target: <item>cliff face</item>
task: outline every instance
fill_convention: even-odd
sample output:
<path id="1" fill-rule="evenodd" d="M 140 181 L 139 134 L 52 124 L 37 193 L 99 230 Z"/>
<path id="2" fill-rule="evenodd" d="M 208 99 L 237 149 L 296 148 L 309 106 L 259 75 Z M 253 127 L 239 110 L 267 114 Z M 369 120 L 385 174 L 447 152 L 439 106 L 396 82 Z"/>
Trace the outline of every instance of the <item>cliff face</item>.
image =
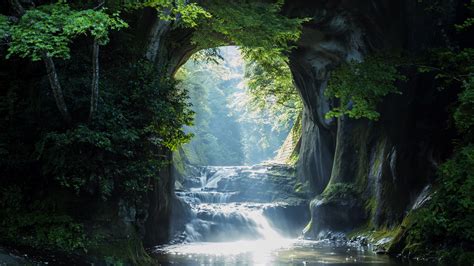
<path id="1" fill-rule="evenodd" d="M 378 121 L 355 120 L 344 117 L 337 120 L 323 118 L 332 104 L 323 95 L 332 69 L 342 61 L 361 60 L 366 56 L 377 51 L 408 50 L 415 56 L 425 49 L 447 41 L 442 28 L 452 17 L 453 13 L 449 13 L 442 17 L 435 17 L 424 10 L 424 4 L 411 1 L 357 1 L 331 1 L 321 2 L 310 7 L 302 1 L 290 3 L 286 8 L 288 13 L 301 15 L 302 10 L 314 20 L 304 26 L 303 34 L 297 48 L 291 55 L 290 65 L 296 84 L 304 103 L 303 131 L 298 168 L 299 178 L 309 180 L 315 195 L 329 189 L 334 185 L 336 190 L 339 183 L 345 184 L 346 194 L 341 198 L 326 199 L 318 195 L 311 203 L 312 220 L 305 235 L 314 237 L 328 230 L 348 231 L 369 222 L 377 227 L 385 225 L 391 226 L 399 224 L 423 188 L 432 181 L 437 164 L 449 153 L 451 133 L 446 130 L 448 117 L 446 106 L 456 98 L 453 92 L 437 91 L 430 78 L 414 74 L 411 68 L 404 70 L 409 78 L 408 83 L 399 86 L 403 94 L 386 97 L 378 108 L 382 118 Z M 453 11 L 457 3 L 452 2 Z"/>

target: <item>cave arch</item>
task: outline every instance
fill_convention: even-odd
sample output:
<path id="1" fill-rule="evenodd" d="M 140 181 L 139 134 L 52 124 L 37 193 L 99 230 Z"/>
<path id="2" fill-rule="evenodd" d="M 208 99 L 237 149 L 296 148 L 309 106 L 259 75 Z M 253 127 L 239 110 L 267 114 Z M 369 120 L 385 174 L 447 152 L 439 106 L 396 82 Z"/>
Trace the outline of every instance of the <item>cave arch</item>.
<path id="1" fill-rule="evenodd" d="M 446 120 L 446 113 L 441 112 L 435 119 L 427 114 L 417 115 L 421 108 L 436 109 L 444 100 L 435 101 L 428 107 L 420 102 L 423 97 L 443 97 L 416 84 L 421 81 L 415 79 L 402 89 L 404 95 L 388 96 L 380 106 L 381 121 L 375 122 L 344 118 L 336 119 L 325 119 L 324 115 L 334 103 L 323 97 L 332 70 L 343 61 L 362 60 L 365 55 L 381 50 L 402 49 L 416 52 L 432 45 L 432 41 L 438 39 L 437 33 L 424 31 L 423 21 L 435 21 L 428 15 L 422 13 L 422 8 L 409 0 L 399 1 L 388 0 L 380 1 L 324 1 L 312 2 L 299 0 L 286 3 L 282 11 L 289 17 L 300 15 L 311 17 L 311 21 L 304 24 L 301 38 L 290 55 L 290 66 L 296 87 L 304 103 L 300 157 L 297 168 L 300 179 L 309 181 L 315 195 L 320 194 L 329 184 L 342 183 L 352 184 L 361 195 L 350 204 L 336 201 L 334 211 L 318 207 L 316 198 L 311 205 L 313 217 L 312 235 L 327 229 L 352 229 L 370 220 L 375 226 L 398 224 L 403 218 L 406 211 L 426 184 L 432 179 L 435 171 L 432 159 L 441 156 L 435 146 L 443 136 L 436 124 Z M 154 20 L 150 31 L 146 57 L 163 68 L 172 77 L 176 71 L 198 48 L 191 43 L 192 30 L 172 29 L 168 22 Z M 172 191 L 174 182 L 170 181 L 163 192 L 173 198 Z M 333 228 L 329 221 L 336 216 L 340 221 L 338 228 Z M 415 126 L 420 123 L 427 126 L 421 129 Z M 436 132 L 430 137 L 426 137 L 427 132 Z M 349 214 L 341 216 L 342 211 Z M 166 211 L 171 214 L 171 207 Z M 175 208 L 174 213 L 181 212 Z"/>

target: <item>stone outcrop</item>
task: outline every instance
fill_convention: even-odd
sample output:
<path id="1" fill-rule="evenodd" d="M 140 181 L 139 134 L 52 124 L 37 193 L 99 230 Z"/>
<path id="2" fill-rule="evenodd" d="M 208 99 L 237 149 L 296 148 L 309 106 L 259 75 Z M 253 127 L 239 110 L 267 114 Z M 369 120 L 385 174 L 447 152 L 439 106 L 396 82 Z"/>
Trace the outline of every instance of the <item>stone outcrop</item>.
<path id="1" fill-rule="evenodd" d="M 409 207 L 423 188 L 434 176 L 435 167 L 449 150 L 451 132 L 445 131 L 448 115 L 445 107 L 456 98 L 453 92 L 437 91 L 430 78 L 413 74 L 413 69 L 408 68 L 403 70 L 409 78 L 408 82 L 399 86 L 403 94 L 387 96 L 378 108 L 382 118 L 378 121 L 355 120 L 344 117 L 337 120 L 325 119 L 324 115 L 334 103 L 324 98 L 324 91 L 327 85 L 331 70 L 343 61 L 362 60 L 367 55 L 380 51 L 406 50 L 415 54 L 437 44 L 444 44 L 445 38 L 442 28 L 452 18 L 450 13 L 441 18 L 424 11 L 425 3 L 409 1 L 320 1 L 310 4 L 303 1 L 293 1 L 284 8 L 289 15 L 304 15 L 313 19 L 304 26 L 302 36 L 297 48 L 291 55 L 290 65 L 296 85 L 304 102 L 303 125 L 298 174 L 300 179 L 309 181 L 316 196 L 333 184 L 341 183 L 353 186 L 357 194 L 354 198 L 342 198 L 329 200 L 318 197 L 311 203 L 312 221 L 308 234 L 314 236 L 325 230 L 346 231 L 370 221 L 376 226 L 386 225 L 390 226 L 400 223 Z"/>

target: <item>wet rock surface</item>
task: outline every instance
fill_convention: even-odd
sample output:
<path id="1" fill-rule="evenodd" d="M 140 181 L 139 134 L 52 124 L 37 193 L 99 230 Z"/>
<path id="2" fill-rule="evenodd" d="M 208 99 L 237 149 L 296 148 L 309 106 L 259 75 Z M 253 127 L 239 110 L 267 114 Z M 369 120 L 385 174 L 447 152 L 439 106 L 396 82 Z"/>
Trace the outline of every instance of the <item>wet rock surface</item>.
<path id="1" fill-rule="evenodd" d="M 14 254 L 2 248 L 0 248 L 0 265 L 16 265 L 23 264 L 27 263 L 27 260 L 24 258 L 20 256 Z"/>
<path id="2" fill-rule="evenodd" d="M 333 198 L 329 199 L 323 198 L 317 198 L 312 200 L 310 205 L 311 217 L 310 227 L 307 228 L 304 233 L 305 237 L 313 239 L 317 239 L 326 238 L 325 234 L 332 231 L 347 232 L 361 225 L 366 220 L 367 216 L 366 211 L 360 203 L 352 197 L 346 197 L 342 198 Z"/>

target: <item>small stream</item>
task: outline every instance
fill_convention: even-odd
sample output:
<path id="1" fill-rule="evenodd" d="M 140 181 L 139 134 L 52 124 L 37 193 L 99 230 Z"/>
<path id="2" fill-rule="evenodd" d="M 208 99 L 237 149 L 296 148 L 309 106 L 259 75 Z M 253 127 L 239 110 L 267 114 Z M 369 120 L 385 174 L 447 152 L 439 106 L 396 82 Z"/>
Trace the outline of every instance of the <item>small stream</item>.
<path id="1" fill-rule="evenodd" d="M 346 264 L 357 265 L 407 265 L 383 255 L 377 255 L 371 251 L 369 247 L 348 244 L 344 241 L 334 241 L 328 240 L 314 241 L 301 239 L 298 234 L 289 232 L 300 232 L 304 223 L 294 221 L 302 220 L 307 223 L 307 217 L 297 217 L 298 213 L 287 212 L 287 217 L 276 217 L 269 215 L 270 210 L 284 210 L 279 212 L 285 214 L 285 210 L 291 208 L 285 200 L 270 200 L 264 195 L 257 198 L 246 199 L 240 196 L 246 192 L 256 188 L 258 180 L 265 180 L 268 168 L 258 167 L 235 167 L 215 167 L 201 171 L 201 176 L 193 178 L 200 181 L 200 186 L 176 192 L 178 197 L 190 204 L 193 215 L 191 221 L 187 223 L 183 232 L 179 234 L 167 245 L 157 247 L 154 253 L 159 263 L 165 265 L 325 265 L 329 264 L 334 265 Z M 283 223 L 276 223 L 272 220 L 286 220 L 291 222 Z M 229 183 L 231 188 L 240 190 L 229 190 Z M 286 194 L 282 199 L 288 199 Z M 238 180 L 240 185 L 235 185 Z"/>

